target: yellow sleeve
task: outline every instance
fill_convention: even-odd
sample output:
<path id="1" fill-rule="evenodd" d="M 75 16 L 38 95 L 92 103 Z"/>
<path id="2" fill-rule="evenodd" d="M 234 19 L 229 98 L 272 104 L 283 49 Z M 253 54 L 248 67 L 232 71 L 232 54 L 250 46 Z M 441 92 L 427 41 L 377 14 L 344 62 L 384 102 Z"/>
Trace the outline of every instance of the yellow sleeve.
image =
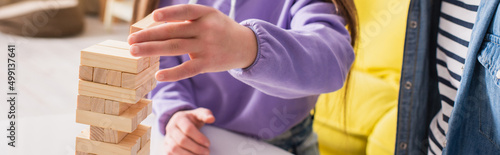
<path id="1" fill-rule="evenodd" d="M 347 93 L 344 88 L 336 92 L 321 95 L 317 103 L 313 128 L 318 135 L 319 147 L 321 155 L 340 154 L 393 154 L 394 148 L 396 127 L 398 92 L 404 45 L 406 22 L 409 0 L 355 0 L 359 17 L 360 33 L 357 50 L 356 60 L 350 75 Z M 347 102 L 343 102 L 345 93 Z"/>

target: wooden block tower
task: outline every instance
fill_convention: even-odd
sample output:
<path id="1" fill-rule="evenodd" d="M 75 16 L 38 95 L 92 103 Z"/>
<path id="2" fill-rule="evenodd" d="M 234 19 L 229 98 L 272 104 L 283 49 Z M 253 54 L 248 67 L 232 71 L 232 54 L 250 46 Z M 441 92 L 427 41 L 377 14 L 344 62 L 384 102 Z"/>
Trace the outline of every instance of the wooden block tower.
<path id="1" fill-rule="evenodd" d="M 79 83 L 76 116 L 76 122 L 89 125 L 91 126 L 84 130 L 76 138 L 76 154 L 119 155 L 145 155 L 150 153 L 150 143 L 151 127 L 140 124 L 152 111 L 152 104 L 151 100 L 142 98 L 155 87 L 157 82 L 154 77 L 155 73 L 159 70 L 159 57 L 134 57 L 130 55 L 128 43 L 118 41 L 108 40 L 81 50 L 81 60 L 79 74 Z M 140 26 L 131 26 L 131 33 L 149 27 L 143 25 L 154 25 L 154 21 L 151 15 L 138 22 Z"/>

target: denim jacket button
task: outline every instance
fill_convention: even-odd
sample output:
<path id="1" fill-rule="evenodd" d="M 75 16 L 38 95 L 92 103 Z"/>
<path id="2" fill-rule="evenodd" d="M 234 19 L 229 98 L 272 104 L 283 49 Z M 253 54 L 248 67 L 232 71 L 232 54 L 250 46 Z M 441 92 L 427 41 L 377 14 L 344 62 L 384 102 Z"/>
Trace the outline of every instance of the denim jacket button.
<path id="1" fill-rule="evenodd" d="M 498 70 L 496 76 L 497 79 L 500 79 L 500 70 Z"/>
<path id="2" fill-rule="evenodd" d="M 401 150 L 402 148 L 404 151 L 407 147 L 407 143 L 403 142 L 401 142 L 399 146 Z"/>
<path id="3" fill-rule="evenodd" d="M 417 22 L 415 21 L 410 21 L 410 28 L 414 28 L 413 29 L 417 27 Z"/>
<path id="4" fill-rule="evenodd" d="M 405 84 L 405 88 L 408 89 L 410 89 L 412 87 L 412 83 L 409 81 L 408 80 Z"/>

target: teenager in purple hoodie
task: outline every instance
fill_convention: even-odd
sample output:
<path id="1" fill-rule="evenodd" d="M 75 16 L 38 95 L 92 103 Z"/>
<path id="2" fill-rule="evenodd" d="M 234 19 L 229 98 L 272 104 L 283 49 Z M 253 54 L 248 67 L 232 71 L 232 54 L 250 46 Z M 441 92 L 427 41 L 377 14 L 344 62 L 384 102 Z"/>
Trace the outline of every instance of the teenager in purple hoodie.
<path id="1" fill-rule="evenodd" d="M 209 141 L 198 129 L 206 123 L 235 132 L 263 140 L 296 154 L 317 154 L 317 142 L 311 128 L 312 118 L 310 112 L 314 107 L 319 94 L 335 91 L 342 87 L 354 58 L 351 37 L 345 26 L 349 25 L 351 32 L 356 32 L 354 3 L 350 0 L 325 1 L 319 0 L 188 0 L 162 0 L 159 6 L 169 6 L 155 10 L 153 19 L 167 23 L 129 35 L 132 55 L 137 56 L 161 55 L 160 66 L 163 70 L 159 71 L 155 77 L 162 82 L 152 91 L 153 109 L 159 121 L 160 130 L 165 136 L 166 148 L 170 154 L 208 154 Z M 252 150 L 239 149 L 244 152 Z"/>

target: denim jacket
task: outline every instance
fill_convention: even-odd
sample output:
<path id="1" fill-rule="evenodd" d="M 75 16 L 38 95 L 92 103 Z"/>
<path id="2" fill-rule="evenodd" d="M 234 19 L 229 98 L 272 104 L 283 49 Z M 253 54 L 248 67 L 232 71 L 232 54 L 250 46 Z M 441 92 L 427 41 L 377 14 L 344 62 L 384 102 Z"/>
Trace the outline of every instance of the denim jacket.
<path id="1" fill-rule="evenodd" d="M 452 113 L 449 122 L 449 127 L 443 154 L 500 154 L 500 20 L 500 9 L 498 9 L 500 0 L 482 0 L 478 10 L 477 19 L 473 29 L 463 73 Z M 400 87 L 395 154 L 426 154 L 428 149 L 428 142 L 429 124 L 440 108 L 436 63 L 436 42 L 441 0 L 412 0 L 410 4 L 407 25 L 407 32 L 405 40 L 405 45 Z"/>

